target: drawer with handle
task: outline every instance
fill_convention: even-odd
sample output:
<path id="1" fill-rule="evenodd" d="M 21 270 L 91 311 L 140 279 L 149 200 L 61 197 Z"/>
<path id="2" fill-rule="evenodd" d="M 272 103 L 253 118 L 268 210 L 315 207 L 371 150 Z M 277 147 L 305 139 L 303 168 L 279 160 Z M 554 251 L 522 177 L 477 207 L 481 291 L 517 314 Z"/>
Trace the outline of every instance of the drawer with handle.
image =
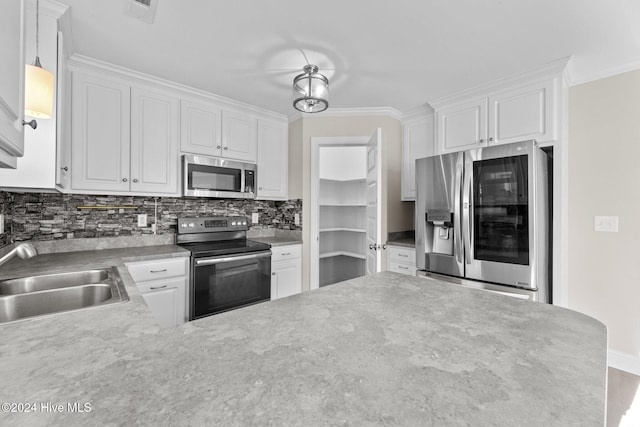
<path id="1" fill-rule="evenodd" d="M 302 245 L 296 244 L 297 245 L 278 246 L 274 246 L 271 248 L 272 254 L 272 262 L 301 258 L 301 249 Z"/>
<path id="2" fill-rule="evenodd" d="M 183 276 L 187 275 L 187 264 L 188 258 L 184 257 L 167 259 L 155 261 L 146 261 L 127 263 L 126 265 L 135 283 L 168 278 Z"/>
<path id="3" fill-rule="evenodd" d="M 415 249 L 408 248 L 404 248 L 388 246 L 391 261 L 396 261 L 398 262 L 411 264 L 415 265 Z"/>
<path id="4" fill-rule="evenodd" d="M 415 276 L 416 274 L 416 267 L 414 266 L 404 264 L 395 262 L 392 261 L 389 266 L 389 271 L 390 271 L 407 275 Z"/>

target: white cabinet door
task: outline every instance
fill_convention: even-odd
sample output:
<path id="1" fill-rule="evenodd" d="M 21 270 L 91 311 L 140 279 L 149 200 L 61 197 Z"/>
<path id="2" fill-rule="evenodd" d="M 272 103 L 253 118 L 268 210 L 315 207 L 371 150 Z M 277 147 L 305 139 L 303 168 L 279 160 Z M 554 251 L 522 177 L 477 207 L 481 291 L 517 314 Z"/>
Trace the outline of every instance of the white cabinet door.
<path id="1" fill-rule="evenodd" d="M 257 159 L 257 120 L 250 115 L 227 111 L 223 111 L 222 118 L 222 156 L 226 158 L 255 163 Z"/>
<path id="2" fill-rule="evenodd" d="M 153 193 L 178 194 L 178 168 L 179 164 L 178 143 L 178 98 L 162 92 L 146 89 L 132 88 L 131 95 L 132 108 L 131 113 L 131 177 L 130 190 L 136 192 Z"/>
<path id="3" fill-rule="evenodd" d="M 72 78 L 72 156 L 71 173 L 73 190 L 90 190 L 129 191 L 130 108 L 130 86 L 117 81 L 78 72 L 74 72 Z"/>
<path id="4" fill-rule="evenodd" d="M 173 283 L 169 281 L 153 286 L 149 292 L 142 293 L 143 297 L 159 326 L 166 328 L 174 327 L 185 322 L 184 289 L 184 281 L 174 280 L 180 283 Z"/>
<path id="5" fill-rule="evenodd" d="M 292 295 L 297 294 L 301 292 L 301 259 L 294 259 L 296 260 L 281 261 L 273 264 L 272 275 L 272 292 L 271 299 L 283 298 Z"/>
<path id="6" fill-rule="evenodd" d="M 553 80 L 546 81 L 496 93 L 489 98 L 490 113 L 489 138 L 489 145 L 494 145 L 518 142 L 525 140 L 534 139 L 539 142 L 547 142 L 556 140 L 555 107 L 555 89 Z"/>
<path id="7" fill-rule="evenodd" d="M 420 119 L 408 121 L 403 125 L 402 161 L 401 176 L 401 200 L 406 201 L 411 201 L 415 200 L 416 194 L 415 167 L 415 160 L 420 158 L 435 155 L 434 145 L 433 112 Z"/>
<path id="8" fill-rule="evenodd" d="M 487 135 L 487 98 L 483 97 L 474 99 L 448 107 L 442 108 L 436 112 L 436 137 L 438 154 L 453 152 L 479 147 L 486 143 Z"/>
<path id="9" fill-rule="evenodd" d="M 182 152 L 214 156 L 218 157 L 222 155 L 222 110 L 214 105 L 201 102 L 197 102 L 182 99 L 181 104 L 181 125 L 180 148 Z"/>
<path id="10" fill-rule="evenodd" d="M 18 0 L 0 1 L 0 53 L 0 167 L 16 167 L 16 161 L 15 156 L 22 156 L 24 149 L 24 132 L 21 124 L 24 114 L 24 66 L 25 62 L 24 53 L 24 14 L 23 1 Z"/>
<path id="11" fill-rule="evenodd" d="M 258 120 L 257 177 L 257 199 L 282 200 L 287 200 L 288 192 L 288 124 L 262 120 Z"/>

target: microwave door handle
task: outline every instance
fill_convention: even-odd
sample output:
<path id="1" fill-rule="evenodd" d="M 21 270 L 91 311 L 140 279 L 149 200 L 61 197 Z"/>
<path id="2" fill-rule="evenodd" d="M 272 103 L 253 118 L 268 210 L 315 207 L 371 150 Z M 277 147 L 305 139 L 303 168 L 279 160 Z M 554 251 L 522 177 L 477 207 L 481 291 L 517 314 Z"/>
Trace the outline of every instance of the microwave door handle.
<path id="1" fill-rule="evenodd" d="M 463 192 L 463 234 L 465 258 L 466 264 L 471 264 L 471 237 L 473 233 L 472 224 L 473 219 L 472 216 L 472 202 L 471 185 L 473 169 L 473 162 L 466 160 L 467 155 L 465 155 L 465 160 Z"/>

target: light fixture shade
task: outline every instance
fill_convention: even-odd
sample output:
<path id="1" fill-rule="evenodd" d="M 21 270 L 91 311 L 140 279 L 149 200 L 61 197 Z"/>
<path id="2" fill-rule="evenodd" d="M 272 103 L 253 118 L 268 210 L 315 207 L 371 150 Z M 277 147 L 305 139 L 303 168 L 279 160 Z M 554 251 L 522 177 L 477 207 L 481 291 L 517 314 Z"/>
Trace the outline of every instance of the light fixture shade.
<path id="1" fill-rule="evenodd" d="M 328 99 L 329 91 L 329 80 L 323 75 L 318 73 L 318 67 L 314 65 L 308 65 L 303 68 L 304 73 L 295 77 L 293 83 L 293 104 L 294 108 L 300 111 L 310 113 L 314 113 L 323 111 L 327 109 L 329 105 Z"/>
<path id="2" fill-rule="evenodd" d="M 35 65 L 25 65 L 25 114 L 32 117 L 46 119 L 51 118 L 53 113 L 54 89 L 54 75 L 47 70 L 37 65 L 38 60 Z"/>

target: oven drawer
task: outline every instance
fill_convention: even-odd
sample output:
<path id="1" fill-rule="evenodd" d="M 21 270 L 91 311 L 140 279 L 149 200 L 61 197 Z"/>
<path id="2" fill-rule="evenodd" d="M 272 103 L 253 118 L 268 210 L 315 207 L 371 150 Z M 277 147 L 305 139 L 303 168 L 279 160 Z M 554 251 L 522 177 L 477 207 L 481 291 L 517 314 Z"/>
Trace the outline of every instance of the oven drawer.
<path id="1" fill-rule="evenodd" d="M 183 277 L 187 275 L 187 264 L 188 258 L 184 257 L 179 258 L 158 260 L 156 261 L 145 261 L 128 263 L 126 265 L 135 283 L 181 276 Z"/>
<path id="2" fill-rule="evenodd" d="M 277 246 L 271 248 L 272 254 L 272 261 L 274 262 L 301 258 L 301 249 L 302 245 L 296 244 L 297 245 Z"/>

